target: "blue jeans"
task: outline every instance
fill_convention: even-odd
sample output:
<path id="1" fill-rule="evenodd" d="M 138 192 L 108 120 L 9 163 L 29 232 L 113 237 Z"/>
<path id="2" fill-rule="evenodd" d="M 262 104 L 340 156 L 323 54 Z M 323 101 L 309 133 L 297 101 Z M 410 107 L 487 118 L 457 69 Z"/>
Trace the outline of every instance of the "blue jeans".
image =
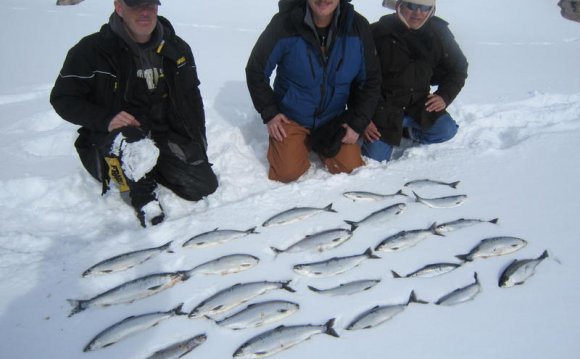
<path id="1" fill-rule="evenodd" d="M 422 130 L 419 124 L 410 117 L 406 115 L 403 120 L 403 127 L 409 128 L 411 140 L 417 143 L 424 144 L 432 144 L 446 142 L 456 135 L 458 128 L 457 123 L 453 120 L 449 114 L 444 114 L 437 119 L 433 126 L 426 130 Z M 388 161 L 391 157 L 393 146 L 382 141 L 378 140 L 370 144 L 363 140 L 362 149 L 362 155 L 378 161 Z"/>

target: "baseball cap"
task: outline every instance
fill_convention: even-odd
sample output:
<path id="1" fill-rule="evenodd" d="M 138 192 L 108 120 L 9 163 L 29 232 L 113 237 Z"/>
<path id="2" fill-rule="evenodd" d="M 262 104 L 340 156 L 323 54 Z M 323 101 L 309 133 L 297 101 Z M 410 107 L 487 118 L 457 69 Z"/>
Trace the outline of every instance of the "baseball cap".
<path id="1" fill-rule="evenodd" d="M 152 4 L 161 5 L 161 4 L 159 0 L 123 0 L 123 1 L 127 6 L 132 7 L 139 5 Z"/>

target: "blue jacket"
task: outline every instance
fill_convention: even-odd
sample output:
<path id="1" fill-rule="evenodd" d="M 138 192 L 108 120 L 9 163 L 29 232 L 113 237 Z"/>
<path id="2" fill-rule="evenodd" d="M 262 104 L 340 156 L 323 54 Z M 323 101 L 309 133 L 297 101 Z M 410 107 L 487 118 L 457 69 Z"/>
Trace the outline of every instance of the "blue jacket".
<path id="1" fill-rule="evenodd" d="M 283 113 L 292 120 L 307 128 L 316 128 L 342 115 L 348 108 L 347 115 L 341 117 L 355 132 L 362 133 L 372 118 L 380 95 L 380 72 L 372 35 L 368 21 L 355 11 L 349 0 L 341 0 L 338 15 L 331 26 L 330 41 L 326 55 L 322 52 L 319 40 L 311 18 L 307 13 L 307 4 L 305 0 L 281 0 L 279 4 L 280 10 L 273 18 L 257 41 L 248 61 L 246 69 L 247 84 L 254 105 L 265 123 L 279 113 Z M 274 85 L 270 87 L 270 76 L 276 70 Z"/>

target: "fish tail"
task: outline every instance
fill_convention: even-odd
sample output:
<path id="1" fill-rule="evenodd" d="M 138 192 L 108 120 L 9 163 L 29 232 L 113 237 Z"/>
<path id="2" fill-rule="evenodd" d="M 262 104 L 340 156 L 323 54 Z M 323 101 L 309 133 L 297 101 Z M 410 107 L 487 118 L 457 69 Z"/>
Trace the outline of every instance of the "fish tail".
<path id="1" fill-rule="evenodd" d="M 477 272 L 474 272 L 474 277 L 476 285 L 477 284 L 479 284 L 479 281 Z"/>
<path id="2" fill-rule="evenodd" d="M 441 236 L 445 236 L 445 234 L 441 232 L 438 228 L 437 222 L 432 222 L 434 223 L 430 226 L 429 230 L 435 235 Z"/>
<path id="3" fill-rule="evenodd" d="M 538 257 L 538 260 L 542 260 L 548 257 L 549 257 L 548 251 L 547 250 L 543 250 L 545 251 Z"/>
<path id="4" fill-rule="evenodd" d="M 182 311 L 182 310 L 184 303 L 181 303 L 178 305 L 169 312 L 173 315 L 179 316 L 182 315 L 186 315 L 189 313 Z"/>
<path id="5" fill-rule="evenodd" d="M 462 255 L 456 255 L 455 257 L 459 259 L 464 262 L 469 262 L 473 261 L 469 258 L 469 254 L 464 254 Z"/>
<path id="6" fill-rule="evenodd" d="M 358 223 L 354 221 L 344 220 L 344 222 L 351 226 L 351 232 L 357 229 L 358 227 Z"/>
<path id="7" fill-rule="evenodd" d="M 458 184 L 462 181 L 455 181 L 457 182 L 453 182 L 448 185 L 453 188 L 457 188 Z"/>
<path id="8" fill-rule="evenodd" d="M 291 288 L 289 285 L 291 281 L 292 280 L 289 280 L 285 282 L 282 282 L 282 289 L 286 290 L 293 293 L 296 292 L 295 289 Z"/>
<path id="9" fill-rule="evenodd" d="M 284 252 L 285 251 L 271 246 L 270 248 L 275 254 L 275 256 L 279 255 L 279 254 Z"/>
<path id="10" fill-rule="evenodd" d="M 337 213 L 337 211 L 332 208 L 332 205 L 334 204 L 331 203 L 325 207 L 324 206 L 324 210 L 330 212 Z"/>
<path id="11" fill-rule="evenodd" d="M 411 291 L 407 304 L 407 305 L 411 303 L 424 304 L 428 304 L 429 302 L 421 300 L 417 298 L 414 290 L 412 291 Z"/>
<path id="12" fill-rule="evenodd" d="M 414 191 L 411 192 L 414 194 L 416 202 L 421 202 L 422 198 Z"/>
<path id="13" fill-rule="evenodd" d="M 338 334 L 333 327 L 335 322 L 335 318 L 331 318 L 333 319 L 328 320 L 325 324 L 326 329 L 324 333 L 338 338 L 339 336 Z"/>
<path id="14" fill-rule="evenodd" d="M 391 271 L 391 272 L 393 276 L 393 278 L 402 278 L 404 277 L 400 275 L 396 272 L 392 270 Z"/>
<path id="15" fill-rule="evenodd" d="M 488 222 L 493 224 L 497 224 L 499 220 L 499 218 L 495 218 L 493 219 L 488 221 Z"/>
<path id="16" fill-rule="evenodd" d="M 408 195 L 403 192 L 401 188 L 400 190 L 395 193 L 395 195 L 398 195 L 408 197 Z"/>
<path id="17" fill-rule="evenodd" d="M 379 259 L 382 258 L 374 254 L 372 248 L 369 247 L 364 253 L 368 258 L 373 259 Z"/>
<path id="18" fill-rule="evenodd" d="M 256 232 L 256 228 L 258 227 L 255 226 L 245 231 L 245 233 L 250 234 L 257 234 L 260 232 Z"/>
<path id="19" fill-rule="evenodd" d="M 308 286 L 308 288 L 312 291 L 317 292 L 317 293 L 321 291 L 321 290 L 316 288 L 312 286 Z"/>
<path id="20" fill-rule="evenodd" d="M 67 299 L 67 300 L 73 307 L 72 312 L 67 316 L 70 317 L 86 309 L 86 303 L 88 302 L 87 300 L 83 300 Z"/>

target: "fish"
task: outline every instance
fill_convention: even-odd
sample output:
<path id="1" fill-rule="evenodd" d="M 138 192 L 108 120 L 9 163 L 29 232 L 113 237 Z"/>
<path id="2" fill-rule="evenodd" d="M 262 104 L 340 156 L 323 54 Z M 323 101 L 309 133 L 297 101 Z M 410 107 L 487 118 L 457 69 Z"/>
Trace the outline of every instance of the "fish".
<path id="1" fill-rule="evenodd" d="M 87 277 L 95 275 L 99 275 L 122 271 L 127 270 L 150 259 L 163 252 L 174 253 L 170 248 L 172 240 L 161 246 L 144 249 L 125 253 L 106 259 L 90 267 L 82 273 L 82 277 Z"/>
<path id="2" fill-rule="evenodd" d="M 490 220 L 470 219 L 460 218 L 460 219 L 449 222 L 444 223 L 437 226 L 437 230 L 441 233 L 445 233 L 450 232 L 457 230 L 475 225 L 482 223 L 486 223 L 497 224 L 499 219 L 500 218 L 495 218 Z"/>
<path id="3" fill-rule="evenodd" d="M 419 188 L 436 185 L 447 186 L 455 189 L 461 181 L 449 182 L 444 182 L 435 180 L 425 179 L 418 179 L 420 180 L 415 180 L 407 182 L 402 186 L 407 187 L 412 187 Z"/>
<path id="4" fill-rule="evenodd" d="M 95 336 L 85 347 L 83 351 L 85 352 L 92 351 L 108 347 L 128 337 L 136 334 L 147 329 L 157 325 L 162 321 L 175 316 L 186 315 L 188 314 L 182 311 L 183 303 L 170 310 L 163 312 L 156 312 L 133 316 L 128 317 L 108 327 Z"/>
<path id="5" fill-rule="evenodd" d="M 346 330 L 353 330 L 368 329 L 379 325 L 391 319 L 398 314 L 404 311 L 409 304 L 412 303 L 426 304 L 428 302 L 417 299 L 415 292 L 412 291 L 407 302 L 403 304 L 387 305 L 376 306 L 362 313 L 350 322 L 346 328 Z"/>
<path id="6" fill-rule="evenodd" d="M 399 203 L 386 207 L 372 213 L 359 221 L 351 221 L 345 220 L 344 222 L 350 225 L 352 230 L 364 224 L 373 224 L 386 221 L 394 218 L 394 216 L 401 214 L 406 208 L 406 204 L 402 203 Z"/>
<path id="7" fill-rule="evenodd" d="M 450 196 L 435 198 L 424 198 L 420 197 L 417 193 L 412 191 L 416 198 L 416 202 L 424 204 L 432 208 L 451 208 L 456 207 L 460 205 L 468 198 L 467 195 L 458 195 Z"/>
<path id="8" fill-rule="evenodd" d="M 200 264 L 189 271 L 189 275 L 203 274 L 208 275 L 225 275 L 239 272 L 253 268 L 259 263 L 259 258 L 246 254 L 233 254 L 220 257 L 216 259 Z"/>
<path id="9" fill-rule="evenodd" d="M 429 236 L 432 235 L 444 236 L 439 232 L 438 232 L 436 223 L 433 223 L 429 228 L 425 229 L 405 231 L 401 231 L 383 240 L 375 247 L 375 251 L 380 252 L 393 252 L 406 249 L 414 246 Z"/>
<path id="10" fill-rule="evenodd" d="M 298 264 L 293 267 L 294 271 L 299 274 L 311 277 L 328 277 L 343 273 L 358 266 L 366 259 L 380 259 L 380 257 L 374 255 L 371 248 L 368 248 L 363 254 L 341 257 L 334 257 L 330 259 L 322 261 L 309 263 Z"/>
<path id="11" fill-rule="evenodd" d="M 333 327 L 336 319 L 331 319 L 322 325 L 306 325 L 280 326 L 260 334 L 250 339 L 244 343 L 234 352 L 233 357 L 237 359 L 264 358 L 275 354 L 290 348 L 318 334 L 326 334 L 335 337 L 340 337 Z"/>
<path id="12" fill-rule="evenodd" d="M 323 231 L 308 235 L 285 249 L 279 249 L 275 247 L 270 247 L 276 254 L 285 253 L 296 253 L 306 251 L 314 251 L 322 252 L 339 246 L 349 240 L 353 234 L 352 230 L 337 228 Z"/>
<path id="13" fill-rule="evenodd" d="M 469 262 L 477 258 L 485 258 L 510 254 L 521 249 L 527 245 L 527 241 L 521 238 L 505 236 L 501 236 L 499 237 L 492 237 L 481 240 L 479 244 L 472 248 L 469 253 L 461 255 L 456 255 L 457 258 L 463 261 Z"/>
<path id="14" fill-rule="evenodd" d="M 176 359 L 184 357 L 187 354 L 204 343 L 207 339 L 207 334 L 200 334 L 190 338 L 173 344 L 163 349 L 157 351 L 145 359 Z"/>
<path id="15" fill-rule="evenodd" d="M 445 295 L 435 302 L 436 305 L 452 306 L 458 304 L 472 300 L 480 293 L 482 289 L 479 281 L 477 273 L 474 273 L 475 282 L 466 286 L 457 289 Z"/>
<path id="16" fill-rule="evenodd" d="M 210 317 L 225 312 L 267 292 L 278 289 L 283 289 L 293 293 L 295 290 L 289 286 L 290 281 L 278 282 L 262 281 L 258 282 L 238 283 L 216 293 L 203 301 L 190 311 L 188 318 Z"/>
<path id="17" fill-rule="evenodd" d="M 546 249 L 540 256 L 534 259 L 515 260 L 509 264 L 507 268 L 503 271 L 501 275 L 498 283 L 499 287 L 504 288 L 512 287 L 518 285 L 522 285 L 529 278 L 534 275 L 536 266 L 549 256 Z"/>
<path id="18" fill-rule="evenodd" d="M 264 325 L 270 324 L 283 319 L 295 313 L 299 310 L 299 304 L 290 301 L 274 300 L 251 304 L 244 309 L 236 313 L 216 322 L 220 326 L 234 330 L 238 330 L 258 327 Z"/>
<path id="19" fill-rule="evenodd" d="M 256 226 L 244 231 L 236 230 L 220 230 L 217 228 L 211 231 L 205 232 L 197 235 L 189 239 L 183 243 L 182 247 L 193 248 L 204 248 L 218 245 L 236 239 L 246 236 L 250 234 L 257 234 L 260 232 L 256 232 Z"/>
<path id="20" fill-rule="evenodd" d="M 68 317 L 70 317 L 91 307 L 100 306 L 106 307 L 112 305 L 127 303 L 131 303 L 137 300 L 151 296 L 171 287 L 190 278 L 188 271 L 176 271 L 178 272 L 160 273 L 152 274 L 123 283 L 92 298 L 86 300 L 68 299 L 68 302 L 74 307 Z"/>
<path id="21" fill-rule="evenodd" d="M 344 192 L 343 195 L 348 198 L 354 201 L 377 201 L 392 198 L 398 196 L 403 196 L 408 197 L 401 189 L 397 192 L 392 194 L 382 194 L 370 192 L 362 191 L 352 191 Z"/>
<path id="22" fill-rule="evenodd" d="M 353 294 L 368 290 L 376 285 L 381 282 L 381 279 L 371 279 L 367 280 L 359 280 L 346 283 L 343 283 L 338 286 L 326 289 L 318 289 L 312 286 L 308 286 L 309 289 L 317 293 L 329 296 L 351 295 Z"/>
<path id="23" fill-rule="evenodd" d="M 453 263 L 436 263 L 427 265 L 413 272 L 406 275 L 401 275 L 396 272 L 392 270 L 393 278 L 411 278 L 416 277 L 425 278 L 429 278 L 441 275 L 449 272 L 456 269 L 461 266 L 461 264 Z"/>
<path id="24" fill-rule="evenodd" d="M 332 207 L 332 203 L 323 208 L 309 207 L 295 207 L 277 214 L 265 221 L 262 225 L 264 227 L 283 225 L 303 220 L 323 212 L 327 212 L 338 213 Z"/>

